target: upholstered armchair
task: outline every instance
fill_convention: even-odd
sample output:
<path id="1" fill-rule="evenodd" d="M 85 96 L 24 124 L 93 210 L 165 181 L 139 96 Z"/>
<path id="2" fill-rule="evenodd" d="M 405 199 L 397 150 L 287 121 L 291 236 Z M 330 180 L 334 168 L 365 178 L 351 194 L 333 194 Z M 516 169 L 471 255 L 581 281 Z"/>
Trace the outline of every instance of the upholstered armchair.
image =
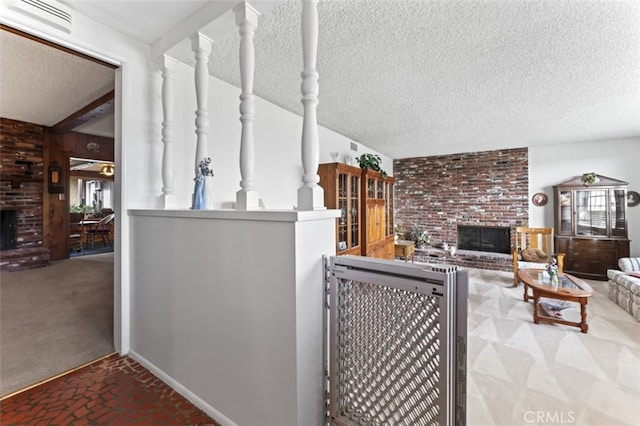
<path id="1" fill-rule="evenodd" d="M 563 273 L 564 257 L 564 253 L 554 253 L 554 228 L 541 228 L 515 227 L 515 246 L 513 252 L 513 270 L 514 274 L 513 283 L 514 288 L 520 283 L 517 274 L 519 269 L 537 269 L 544 270 L 549 263 L 555 258 L 557 262 L 559 273 Z"/>

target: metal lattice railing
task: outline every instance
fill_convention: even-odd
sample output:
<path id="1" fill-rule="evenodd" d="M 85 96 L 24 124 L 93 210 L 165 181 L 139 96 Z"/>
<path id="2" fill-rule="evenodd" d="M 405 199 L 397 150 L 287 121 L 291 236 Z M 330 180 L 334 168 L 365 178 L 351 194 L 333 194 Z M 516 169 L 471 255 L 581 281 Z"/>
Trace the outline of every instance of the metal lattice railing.
<path id="1" fill-rule="evenodd" d="M 466 318 L 468 283 L 468 274 L 448 265 L 430 266 L 413 265 L 383 260 L 348 256 L 332 258 L 328 290 L 331 296 L 329 304 L 330 320 L 326 326 L 330 336 L 328 349 L 330 361 L 328 367 L 330 424 L 338 426 L 383 425 L 465 425 L 466 375 Z"/>
<path id="2" fill-rule="evenodd" d="M 375 425 L 402 424 L 428 425 L 435 421 L 438 411 L 438 368 L 439 358 L 433 356 L 439 350 L 439 300 L 431 296 L 349 280 L 339 280 L 339 316 L 337 373 L 340 378 L 337 396 L 341 415 L 360 424 Z"/>

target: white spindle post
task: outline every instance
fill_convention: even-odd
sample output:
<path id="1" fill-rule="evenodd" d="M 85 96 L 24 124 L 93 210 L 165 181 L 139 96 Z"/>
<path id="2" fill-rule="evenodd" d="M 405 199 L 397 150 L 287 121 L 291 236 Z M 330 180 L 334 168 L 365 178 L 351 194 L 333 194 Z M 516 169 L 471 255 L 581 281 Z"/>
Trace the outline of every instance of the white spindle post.
<path id="1" fill-rule="evenodd" d="M 303 184 L 298 190 L 298 210 L 318 210 L 325 209 L 323 188 L 318 185 L 319 177 L 317 173 L 319 162 L 319 146 L 316 111 L 319 90 L 318 81 L 318 74 L 316 70 L 317 45 L 318 37 L 318 17 L 317 6 L 318 0 L 302 0 L 303 6 L 301 24 L 304 70 L 303 69 L 301 89 L 304 111 L 301 149 L 303 170 L 304 174 L 302 178 Z"/>
<path id="2" fill-rule="evenodd" d="M 212 41 L 208 38 L 200 33 L 196 33 L 191 37 L 192 43 L 192 49 L 194 53 L 196 61 L 195 66 L 195 83 L 197 107 L 195 119 L 197 139 L 194 171 L 197 176 L 199 163 L 208 156 L 208 148 L 207 139 L 209 126 L 208 109 L 208 93 L 209 79 L 208 62 L 212 47 Z"/>
<path id="3" fill-rule="evenodd" d="M 174 154 L 173 150 L 174 140 L 173 124 L 174 86 L 173 81 L 175 67 L 178 61 L 164 54 L 160 61 L 160 65 L 162 74 L 162 109 L 163 113 L 162 132 L 163 151 L 162 164 L 162 177 L 163 185 L 162 189 L 163 195 L 163 206 L 165 209 L 172 208 L 177 206 L 177 202 L 174 185 L 174 169 L 173 160 Z"/>
<path id="4" fill-rule="evenodd" d="M 242 126 L 240 152 L 240 170 L 242 179 L 240 183 L 241 188 L 236 194 L 236 209 L 242 210 L 259 209 L 258 193 L 255 189 L 254 173 L 255 157 L 253 125 L 255 113 L 253 90 L 254 74 L 254 35 L 258 22 L 259 13 L 246 3 L 242 3 L 234 8 L 236 22 L 241 37 L 240 46 L 240 72 L 242 91 L 240 98 L 240 119 Z"/>

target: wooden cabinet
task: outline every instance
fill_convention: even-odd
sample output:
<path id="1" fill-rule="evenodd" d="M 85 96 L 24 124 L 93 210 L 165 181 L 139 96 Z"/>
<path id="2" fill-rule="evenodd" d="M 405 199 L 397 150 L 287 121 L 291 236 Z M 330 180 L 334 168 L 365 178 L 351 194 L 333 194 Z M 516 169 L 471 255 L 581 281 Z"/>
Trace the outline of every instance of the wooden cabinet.
<path id="1" fill-rule="evenodd" d="M 329 163 L 319 165 L 320 186 L 324 188 L 324 196 L 325 206 L 329 209 L 337 209 L 341 211 L 341 215 L 336 221 L 336 254 L 341 255 L 349 254 L 354 255 L 361 255 L 361 198 L 360 194 L 361 188 L 361 168 L 339 163 Z"/>
<path id="2" fill-rule="evenodd" d="M 394 179 L 388 176 L 383 178 L 378 172 L 363 170 L 357 167 L 339 163 L 326 163 L 319 166 L 320 185 L 324 188 L 325 206 L 330 209 L 337 209 L 341 211 L 341 215 L 336 224 L 336 254 L 341 255 L 347 254 L 392 259 L 395 253 L 394 243 L 393 190 Z"/>
<path id="3" fill-rule="evenodd" d="M 362 255 L 370 257 L 393 259 L 395 255 L 393 227 L 393 177 L 384 177 L 378 172 L 367 170 L 362 172 L 361 186 L 362 200 L 362 224 L 365 235 L 363 235 Z"/>
<path id="4" fill-rule="evenodd" d="M 586 186 L 581 181 L 580 176 L 554 187 L 555 223 L 555 251 L 565 253 L 564 271 L 582 278 L 606 280 L 607 269 L 616 269 L 619 257 L 629 257 L 629 245 L 627 225 L 627 187 L 628 183 L 599 175 L 599 180 Z"/>

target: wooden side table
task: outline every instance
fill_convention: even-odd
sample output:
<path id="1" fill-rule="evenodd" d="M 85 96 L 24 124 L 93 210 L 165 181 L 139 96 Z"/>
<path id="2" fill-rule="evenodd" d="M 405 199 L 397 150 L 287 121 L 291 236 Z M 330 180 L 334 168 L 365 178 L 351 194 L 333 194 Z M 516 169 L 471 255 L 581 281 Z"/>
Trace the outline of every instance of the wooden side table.
<path id="1" fill-rule="evenodd" d="M 395 244 L 395 257 L 399 257 L 404 259 L 406 263 L 410 255 L 412 263 L 413 263 L 415 259 L 415 245 L 413 241 L 408 241 L 404 240 L 402 241 L 397 241 Z"/>

